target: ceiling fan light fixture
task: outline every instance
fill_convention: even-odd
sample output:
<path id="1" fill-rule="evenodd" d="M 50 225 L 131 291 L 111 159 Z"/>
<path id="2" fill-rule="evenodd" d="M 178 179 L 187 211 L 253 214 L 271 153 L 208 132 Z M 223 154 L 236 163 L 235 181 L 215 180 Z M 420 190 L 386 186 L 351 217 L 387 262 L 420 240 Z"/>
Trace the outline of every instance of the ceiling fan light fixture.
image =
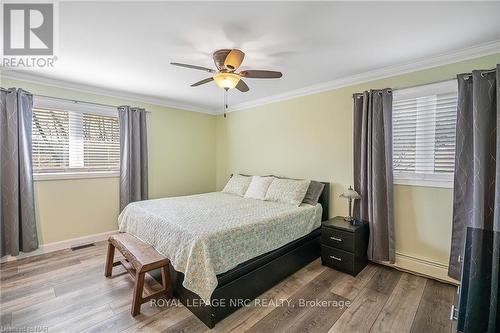
<path id="1" fill-rule="evenodd" d="M 212 76 L 194 83 L 189 86 L 196 87 L 215 81 L 216 85 L 227 92 L 230 89 L 236 88 L 239 92 L 247 92 L 250 90 L 248 86 L 242 78 L 259 79 L 274 79 L 282 77 L 282 73 L 277 71 L 263 70 L 254 70 L 248 69 L 237 73 L 236 71 L 240 66 L 245 57 L 245 53 L 238 49 L 219 49 L 214 52 L 212 56 L 217 70 L 201 66 L 175 62 L 171 62 L 172 65 L 187 68 L 204 71 L 207 72 L 212 73 Z"/>
<path id="2" fill-rule="evenodd" d="M 235 87 L 237 87 L 236 86 L 240 80 L 240 76 L 236 74 L 232 73 L 220 72 L 214 75 L 213 78 L 218 87 L 222 88 L 223 89 L 231 89 Z"/>

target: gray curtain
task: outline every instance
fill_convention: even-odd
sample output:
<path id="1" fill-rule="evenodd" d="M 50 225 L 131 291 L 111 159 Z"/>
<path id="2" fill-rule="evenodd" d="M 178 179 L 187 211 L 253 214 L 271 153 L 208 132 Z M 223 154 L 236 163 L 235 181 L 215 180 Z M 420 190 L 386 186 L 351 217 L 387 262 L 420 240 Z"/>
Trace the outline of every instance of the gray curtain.
<path id="1" fill-rule="evenodd" d="M 148 164 L 147 143 L 146 110 L 139 108 L 134 108 L 127 106 L 122 106 L 118 108 L 119 112 L 120 136 L 120 212 L 131 202 L 148 199 Z"/>
<path id="2" fill-rule="evenodd" d="M 500 109 L 498 102 L 500 95 L 500 65 L 497 65 L 496 70 L 477 70 L 469 74 L 458 74 L 458 99 L 456 141 L 453 218 L 451 251 L 449 267 L 449 275 L 457 280 L 462 278 L 459 320 L 460 330 L 467 332 L 499 332 L 500 328 L 499 304 L 500 296 L 500 269 L 499 265 L 500 247 L 500 133 L 497 128 L 500 124 Z M 458 256 L 465 257 L 462 277 L 461 272 L 462 264 L 458 262 Z M 467 247 L 464 246 L 467 233 Z"/>
<path id="3" fill-rule="evenodd" d="M 25 252 L 33 251 L 38 248 L 38 242 L 36 226 L 34 200 L 32 169 L 32 109 L 33 99 L 31 94 L 21 89 L 12 88 L 7 90 L 2 88 L 0 103 L 0 183 L 1 195 L 0 214 L 1 256 L 8 255 L 18 255 L 20 251 Z"/>
<path id="4" fill-rule="evenodd" d="M 354 216 L 368 222 L 370 226 L 370 234 L 368 250 L 368 256 L 370 260 L 379 261 L 388 261 L 394 264 L 395 258 L 393 200 L 392 149 L 392 92 L 390 88 L 381 90 L 373 90 L 354 95 L 354 183 L 355 189 L 361 196 L 360 200 L 355 201 L 354 210 Z"/>
<path id="5" fill-rule="evenodd" d="M 471 227 L 489 230 L 500 231 L 499 211 L 500 203 L 500 134 L 496 127 L 500 124 L 500 112 L 497 101 L 499 92 L 498 81 L 499 71 L 497 66 L 497 71 L 474 71 L 470 74 L 458 74 L 458 98 L 454 190 L 452 236 L 451 251 L 449 266 L 449 276 L 460 279 L 461 264 L 457 261 L 459 256 L 463 256 L 466 228 Z"/>

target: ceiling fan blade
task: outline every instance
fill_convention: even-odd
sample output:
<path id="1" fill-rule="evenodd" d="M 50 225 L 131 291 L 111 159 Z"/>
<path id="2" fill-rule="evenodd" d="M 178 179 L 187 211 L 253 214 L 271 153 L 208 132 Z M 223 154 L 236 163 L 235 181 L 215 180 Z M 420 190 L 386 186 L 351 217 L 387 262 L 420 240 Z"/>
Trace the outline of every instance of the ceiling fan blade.
<path id="1" fill-rule="evenodd" d="M 203 80 L 197 82 L 191 85 L 191 87 L 195 87 L 200 85 L 208 83 L 212 81 L 213 81 L 213 77 L 209 77 L 211 78 L 207 78 Z"/>
<path id="2" fill-rule="evenodd" d="M 277 71 L 259 70 L 245 70 L 240 73 L 241 77 L 252 78 L 260 78 L 264 79 L 273 78 L 280 78 L 282 77 L 282 73 Z"/>
<path id="3" fill-rule="evenodd" d="M 200 66 L 194 65 L 184 64 L 182 63 L 172 62 L 169 64 L 176 66 L 188 68 L 193 69 L 202 70 L 211 73 L 215 73 L 215 70 L 208 68 Z"/>
<path id="4" fill-rule="evenodd" d="M 242 63 L 245 56 L 245 53 L 238 49 L 232 49 L 226 57 L 224 61 L 224 65 L 228 70 L 233 71 L 237 69 L 241 64 Z"/>
<path id="5" fill-rule="evenodd" d="M 242 92 L 246 92 L 249 91 L 249 87 L 248 86 L 244 81 L 240 79 L 238 83 L 235 88 Z"/>

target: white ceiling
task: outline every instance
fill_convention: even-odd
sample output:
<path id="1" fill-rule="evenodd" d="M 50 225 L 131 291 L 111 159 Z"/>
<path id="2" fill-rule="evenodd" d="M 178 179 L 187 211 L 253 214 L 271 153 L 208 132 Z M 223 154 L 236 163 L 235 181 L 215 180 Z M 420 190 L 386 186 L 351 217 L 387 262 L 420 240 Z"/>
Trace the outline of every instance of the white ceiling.
<path id="1" fill-rule="evenodd" d="M 246 94 L 231 90 L 229 100 L 234 105 L 279 94 L 328 81 L 335 80 L 393 65 L 405 64 L 500 39 L 500 2 L 314 2 L 216 2 L 60 2 L 59 7 L 59 53 L 55 68 L 48 70 L 37 70 L 35 74 L 54 79 L 158 98 L 209 110 L 222 109 L 223 92 L 212 83 L 193 88 L 188 85 L 209 76 L 204 72 L 170 66 L 171 61 L 214 67 L 211 57 L 213 51 L 222 48 L 240 48 L 247 54 L 242 68 L 279 70 L 284 73 L 283 79 L 274 80 L 245 79 L 251 89 Z"/>

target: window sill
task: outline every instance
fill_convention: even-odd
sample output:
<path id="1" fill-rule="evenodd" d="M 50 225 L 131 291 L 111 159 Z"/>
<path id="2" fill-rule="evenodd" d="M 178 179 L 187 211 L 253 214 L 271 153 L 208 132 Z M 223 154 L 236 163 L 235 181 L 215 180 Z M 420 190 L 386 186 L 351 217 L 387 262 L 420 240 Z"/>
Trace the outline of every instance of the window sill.
<path id="1" fill-rule="evenodd" d="M 33 180 L 36 181 L 54 180 L 75 179 L 81 179 L 104 178 L 113 178 L 121 176 L 119 171 L 97 171 L 95 172 L 71 172 L 49 173 L 37 173 L 33 174 Z"/>
<path id="2" fill-rule="evenodd" d="M 453 189 L 454 184 L 453 180 L 437 180 L 409 179 L 394 179 L 393 182 L 394 185 L 419 186 L 417 187 L 427 187 L 444 188 Z"/>

